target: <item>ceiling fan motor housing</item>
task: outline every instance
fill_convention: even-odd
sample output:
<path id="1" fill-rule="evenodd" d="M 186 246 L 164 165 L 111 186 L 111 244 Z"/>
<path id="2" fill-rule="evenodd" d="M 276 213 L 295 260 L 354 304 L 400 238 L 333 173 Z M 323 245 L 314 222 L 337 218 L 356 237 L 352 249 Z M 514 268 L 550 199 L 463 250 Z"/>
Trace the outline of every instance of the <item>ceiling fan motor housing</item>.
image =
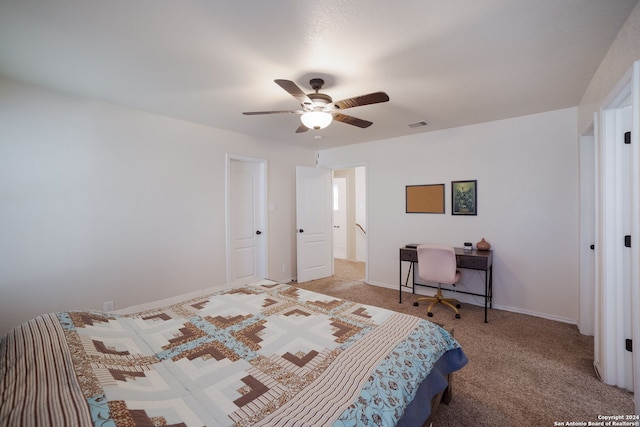
<path id="1" fill-rule="evenodd" d="M 332 98 L 328 95 L 318 92 L 324 84 L 324 80 L 319 78 L 315 78 L 310 80 L 310 85 L 315 92 L 306 95 L 313 103 L 313 107 L 312 107 L 314 111 L 320 111 L 329 104 L 332 103 Z"/>
<path id="2" fill-rule="evenodd" d="M 332 102 L 332 98 L 328 95 L 321 93 L 312 93 L 307 95 L 313 102 L 316 108 L 320 107 L 320 108 L 324 107 L 330 103 Z"/>

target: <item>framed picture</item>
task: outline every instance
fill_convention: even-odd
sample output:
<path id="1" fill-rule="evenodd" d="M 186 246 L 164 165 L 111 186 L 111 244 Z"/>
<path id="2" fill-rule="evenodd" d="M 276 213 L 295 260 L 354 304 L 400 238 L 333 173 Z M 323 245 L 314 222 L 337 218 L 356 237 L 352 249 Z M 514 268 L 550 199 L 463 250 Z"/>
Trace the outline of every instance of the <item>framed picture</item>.
<path id="1" fill-rule="evenodd" d="M 434 184 L 430 185 L 406 185 L 406 213 L 434 213 L 445 214 L 445 197 L 444 188 L 445 184 Z"/>
<path id="2" fill-rule="evenodd" d="M 469 180 L 467 181 L 452 181 L 451 186 L 452 215 L 477 215 L 477 180 Z"/>

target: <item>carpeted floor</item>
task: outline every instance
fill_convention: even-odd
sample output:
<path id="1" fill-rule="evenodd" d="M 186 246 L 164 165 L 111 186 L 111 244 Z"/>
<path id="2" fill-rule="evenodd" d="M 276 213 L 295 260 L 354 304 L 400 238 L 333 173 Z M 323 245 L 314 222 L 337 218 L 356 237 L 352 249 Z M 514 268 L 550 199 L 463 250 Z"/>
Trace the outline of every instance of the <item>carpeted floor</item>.
<path id="1" fill-rule="evenodd" d="M 455 375 L 453 385 L 453 401 L 448 405 L 441 405 L 432 426 L 555 426 L 559 422 L 598 422 L 598 415 L 634 414 L 633 393 L 604 384 L 597 379 L 593 369 L 593 337 L 581 335 L 576 326 L 535 317 L 495 309 L 489 311 L 489 323 L 483 323 L 484 307 L 462 304 L 461 319 L 455 319 L 452 311 L 443 306 L 435 307 L 433 318 L 428 318 L 424 307 L 413 307 L 415 296 L 408 293 L 403 293 L 403 304 L 398 303 L 398 291 L 365 284 L 360 280 L 354 280 L 336 266 L 336 276 L 294 285 L 307 289 L 341 298 L 411 314 L 439 323 L 448 329 L 454 328 L 454 333 L 469 358 L 469 364 Z"/>

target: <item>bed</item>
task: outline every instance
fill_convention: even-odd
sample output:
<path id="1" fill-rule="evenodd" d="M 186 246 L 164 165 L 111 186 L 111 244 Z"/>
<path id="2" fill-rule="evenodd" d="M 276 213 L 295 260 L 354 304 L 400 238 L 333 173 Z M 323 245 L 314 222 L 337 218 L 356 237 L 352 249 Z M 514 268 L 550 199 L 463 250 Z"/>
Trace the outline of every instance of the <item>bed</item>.
<path id="1" fill-rule="evenodd" d="M 265 279 L 247 286 L 214 291 L 205 291 L 112 313 L 82 310 L 41 315 L 17 327 L 0 342 L 0 426 L 26 425 L 103 426 L 155 425 L 188 426 L 421 426 L 428 418 L 436 398 L 447 388 L 447 377 L 468 362 L 458 342 L 446 330 L 426 320 L 388 310 L 339 299 Z"/>

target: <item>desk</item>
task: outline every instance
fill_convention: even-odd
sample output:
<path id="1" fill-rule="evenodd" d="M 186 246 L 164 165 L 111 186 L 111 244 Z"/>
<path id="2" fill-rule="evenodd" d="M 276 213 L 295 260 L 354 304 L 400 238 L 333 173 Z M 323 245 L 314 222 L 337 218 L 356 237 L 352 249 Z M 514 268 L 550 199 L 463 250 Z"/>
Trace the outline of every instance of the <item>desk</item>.
<path id="1" fill-rule="evenodd" d="M 485 271 L 485 293 L 481 294 L 449 289 L 442 287 L 443 290 L 484 297 L 485 301 L 485 323 L 488 323 L 487 314 L 488 308 L 492 308 L 492 265 L 493 251 L 480 251 L 476 250 L 466 251 L 462 248 L 455 248 L 457 267 L 459 268 Z M 409 247 L 400 248 L 399 261 L 400 265 L 399 274 L 399 302 L 402 303 L 402 287 L 410 287 L 415 295 L 415 285 L 433 288 L 437 288 L 437 286 L 419 284 L 415 283 L 416 273 L 414 264 L 418 262 L 417 249 Z M 409 270 L 404 285 L 402 282 L 402 262 L 410 262 Z M 408 285 L 408 281 L 413 268 L 413 278 L 411 286 Z"/>

